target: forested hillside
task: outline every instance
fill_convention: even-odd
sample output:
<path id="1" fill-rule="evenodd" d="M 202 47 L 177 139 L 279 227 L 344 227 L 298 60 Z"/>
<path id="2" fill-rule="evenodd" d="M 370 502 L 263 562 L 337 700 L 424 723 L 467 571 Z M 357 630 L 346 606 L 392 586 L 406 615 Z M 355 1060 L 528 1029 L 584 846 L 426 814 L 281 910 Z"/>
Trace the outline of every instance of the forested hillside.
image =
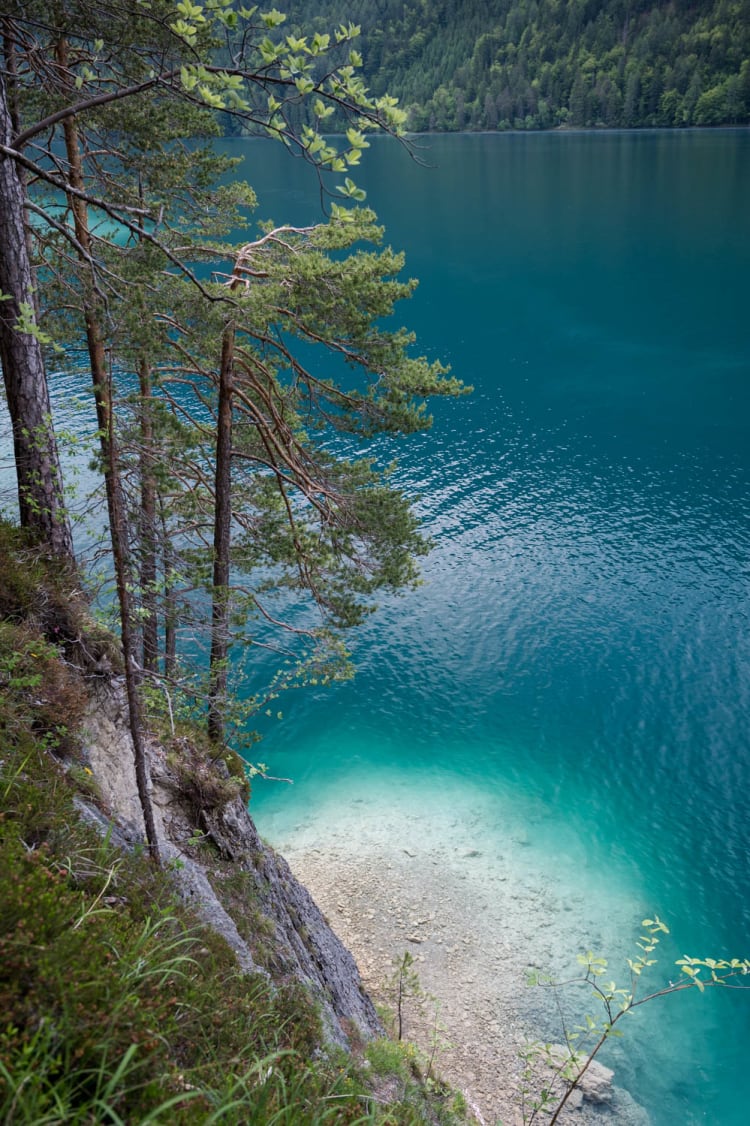
<path id="1" fill-rule="evenodd" d="M 304 24 L 307 30 L 353 20 L 362 27 L 361 47 L 366 79 L 376 95 L 386 90 L 399 98 L 411 130 L 536 129 L 566 125 L 574 127 L 669 127 L 747 123 L 750 119 L 750 0 L 440 0 L 302 0 L 288 6 L 289 22 Z"/>

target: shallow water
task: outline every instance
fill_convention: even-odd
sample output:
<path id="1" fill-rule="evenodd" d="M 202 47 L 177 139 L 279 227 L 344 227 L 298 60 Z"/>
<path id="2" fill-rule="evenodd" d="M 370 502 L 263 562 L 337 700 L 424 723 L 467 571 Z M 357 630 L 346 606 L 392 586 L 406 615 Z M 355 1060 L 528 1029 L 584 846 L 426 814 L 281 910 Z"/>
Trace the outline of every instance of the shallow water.
<path id="1" fill-rule="evenodd" d="M 557 886 L 570 907 L 556 929 L 563 953 L 601 944 L 621 959 L 643 916 L 657 912 L 673 929 L 654 981 L 669 979 L 668 959 L 685 953 L 746 956 L 750 950 L 747 790 L 750 781 L 748 595 L 750 551 L 750 354 L 747 341 L 750 135 L 738 132 L 705 133 L 448 137 L 429 140 L 430 169 L 415 165 L 388 143 L 375 143 L 360 181 L 422 285 L 402 317 L 419 330 L 421 348 L 448 361 L 475 390 L 472 398 L 436 406 L 434 431 L 400 446 L 401 482 L 416 495 L 435 544 L 421 589 L 383 607 L 353 641 L 359 674 L 349 686 L 285 700 L 286 721 L 268 733 L 262 752 L 273 773 L 295 777 L 294 788 L 256 785 L 253 806 L 262 831 L 282 848 L 331 839 L 339 816 L 347 819 L 347 848 L 366 850 L 385 815 L 408 808 L 462 847 L 467 835 L 484 856 L 513 855 L 518 883 Z M 655 1124 L 746 1122 L 740 1079 L 750 1043 L 750 997 L 673 997 L 640 1018 L 615 1058 L 618 1076 L 647 1107 Z M 317 197 L 266 147 L 251 174 L 269 213 L 298 221 L 313 216 Z M 534 948 L 534 927 L 518 939 Z"/>

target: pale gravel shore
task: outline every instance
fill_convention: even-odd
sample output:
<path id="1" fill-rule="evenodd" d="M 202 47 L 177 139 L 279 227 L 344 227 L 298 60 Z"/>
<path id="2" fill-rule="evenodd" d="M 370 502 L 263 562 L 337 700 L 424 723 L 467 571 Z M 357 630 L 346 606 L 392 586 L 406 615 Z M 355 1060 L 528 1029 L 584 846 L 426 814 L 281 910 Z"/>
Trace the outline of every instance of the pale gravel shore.
<path id="1" fill-rule="evenodd" d="M 561 949 L 570 954 L 571 911 L 577 920 L 586 913 L 584 901 L 570 902 L 570 889 L 537 873 L 522 832 L 507 840 L 502 850 L 487 848 L 478 823 L 472 825 L 464 810 L 447 826 L 433 805 L 418 815 L 394 801 L 386 805 L 372 797 L 340 808 L 323 836 L 319 816 L 289 828 L 288 839 L 277 843 L 298 878 L 307 886 L 335 930 L 355 956 L 367 988 L 376 1000 L 389 1001 L 387 983 L 393 978 L 394 960 L 410 950 L 424 990 L 436 999 L 439 1026 L 436 1069 L 463 1093 L 485 1126 L 518 1126 L 522 1121 L 518 1106 L 518 1049 L 530 1035 L 556 1039 L 549 995 L 525 986 L 527 967 L 558 970 Z M 649 1117 L 626 1093 L 615 1086 L 611 1105 L 585 1103 L 559 1120 L 567 1126 L 600 1123 L 647 1126 Z M 436 1005 L 406 1005 L 404 1034 L 430 1056 L 435 1039 Z"/>

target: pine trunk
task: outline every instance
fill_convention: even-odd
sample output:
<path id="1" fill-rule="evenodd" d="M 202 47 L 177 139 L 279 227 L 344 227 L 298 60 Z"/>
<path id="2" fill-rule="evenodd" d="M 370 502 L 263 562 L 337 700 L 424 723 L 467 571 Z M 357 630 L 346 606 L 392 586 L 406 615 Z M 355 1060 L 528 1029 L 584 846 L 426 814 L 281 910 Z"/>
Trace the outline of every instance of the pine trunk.
<path id="1" fill-rule="evenodd" d="M 235 330 L 231 323 L 224 331 L 219 377 L 219 392 L 216 449 L 212 627 L 210 659 L 208 733 L 211 740 L 221 745 L 224 739 L 228 671 L 227 667 L 229 648 L 229 596 L 231 519 L 232 515 L 231 500 L 232 412 L 233 407 Z"/>
<path id="2" fill-rule="evenodd" d="M 34 302 L 33 276 L 24 223 L 24 186 L 13 158 L 0 154 L 0 357 L 12 430 L 18 489 L 20 522 L 37 533 L 41 541 L 57 556 L 74 564 L 72 537 L 63 501 L 62 475 L 51 417 L 51 409 L 41 344 L 37 337 L 16 327 L 23 312 L 33 318 Z M 0 73 L 0 138 L 5 146 L 12 147 L 12 126 L 3 77 Z"/>
<path id="3" fill-rule="evenodd" d="M 139 692 L 139 672 L 137 660 L 137 639 L 133 624 L 131 598 L 132 582 L 125 501 L 121 483 L 113 406 L 112 389 L 102 328 L 101 304 L 92 272 L 90 288 L 86 296 L 84 317 L 103 462 L 111 542 L 120 615 L 121 640 L 125 666 L 125 680 L 137 786 L 149 850 L 154 861 L 160 864 L 160 854 L 150 790 L 150 781 Z M 84 181 L 77 128 L 74 117 L 69 117 L 63 125 L 71 186 L 83 190 Z M 84 254 L 91 257 L 92 245 L 86 202 L 71 195 L 68 200 L 73 214 L 76 237 Z M 66 43 L 62 41 L 58 44 L 57 57 L 61 69 L 67 70 Z"/>
<path id="4" fill-rule="evenodd" d="M 164 674 L 168 679 L 174 676 L 177 670 L 177 600 L 174 575 L 176 559 L 169 535 L 170 531 L 162 497 L 157 495 L 161 531 L 162 553 L 162 564 L 164 579 Z"/>
<path id="5" fill-rule="evenodd" d="M 158 671 L 158 614 L 156 585 L 157 581 L 156 488 L 154 465 L 153 393 L 151 371 L 148 362 L 142 358 L 138 365 L 140 392 L 140 485 L 141 489 L 140 522 L 140 582 L 143 613 L 142 636 L 142 663 L 144 671 L 154 673 Z"/>

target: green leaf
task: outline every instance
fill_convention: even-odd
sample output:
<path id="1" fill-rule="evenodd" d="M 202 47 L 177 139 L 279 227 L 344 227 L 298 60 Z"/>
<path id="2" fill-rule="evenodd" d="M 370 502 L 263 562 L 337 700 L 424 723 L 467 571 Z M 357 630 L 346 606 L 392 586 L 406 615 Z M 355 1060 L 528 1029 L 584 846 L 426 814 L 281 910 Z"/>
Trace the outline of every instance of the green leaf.
<path id="1" fill-rule="evenodd" d="M 187 20 L 192 20 L 198 23 L 205 23 L 206 19 L 203 13 L 202 6 L 192 4 L 190 0 L 182 0 L 176 6 L 178 13 Z"/>
<path id="2" fill-rule="evenodd" d="M 259 50 L 265 63 L 274 63 L 280 56 L 280 48 L 269 39 L 265 38 L 259 45 Z"/>
<path id="3" fill-rule="evenodd" d="M 330 43 L 330 35 L 316 32 L 313 38 L 312 45 L 312 54 L 319 54 L 328 50 Z"/>
<path id="4" fill-rule="evenodd" d="M 346 136 L 350 146 L 355 149 L 361 149 L 369 147 L 369 142 L 361 131 L 355 129 L 350 127 L 346 131 Z"/>
<path id="5" fill-rule="evenodd" d="M 362 201 L 366 198 L 366 194 L 361 188 L 360 190 L 351 179 L 347 177 L 344 182 L 344 185 L 338 185 L 337 190 L 347 197 L 358 201 Z"/>
<path id="6" fill-rule="evenodd" d="M 260 17 L 264 25 L 269 28 L 273 28 L 278 26 L 282 23 L 286 21 L 287 16 L 274 8 L 268 12 L 264 13 L 260 13 Z"/>
<path id="7" fill-rule="evenodd" d="M 188 67 L 182 66 L 180 70 L 180 78 L 182 86 L 185 90 L 190 91 L 194 89 L 197 83 L 197 78 Z"/>

